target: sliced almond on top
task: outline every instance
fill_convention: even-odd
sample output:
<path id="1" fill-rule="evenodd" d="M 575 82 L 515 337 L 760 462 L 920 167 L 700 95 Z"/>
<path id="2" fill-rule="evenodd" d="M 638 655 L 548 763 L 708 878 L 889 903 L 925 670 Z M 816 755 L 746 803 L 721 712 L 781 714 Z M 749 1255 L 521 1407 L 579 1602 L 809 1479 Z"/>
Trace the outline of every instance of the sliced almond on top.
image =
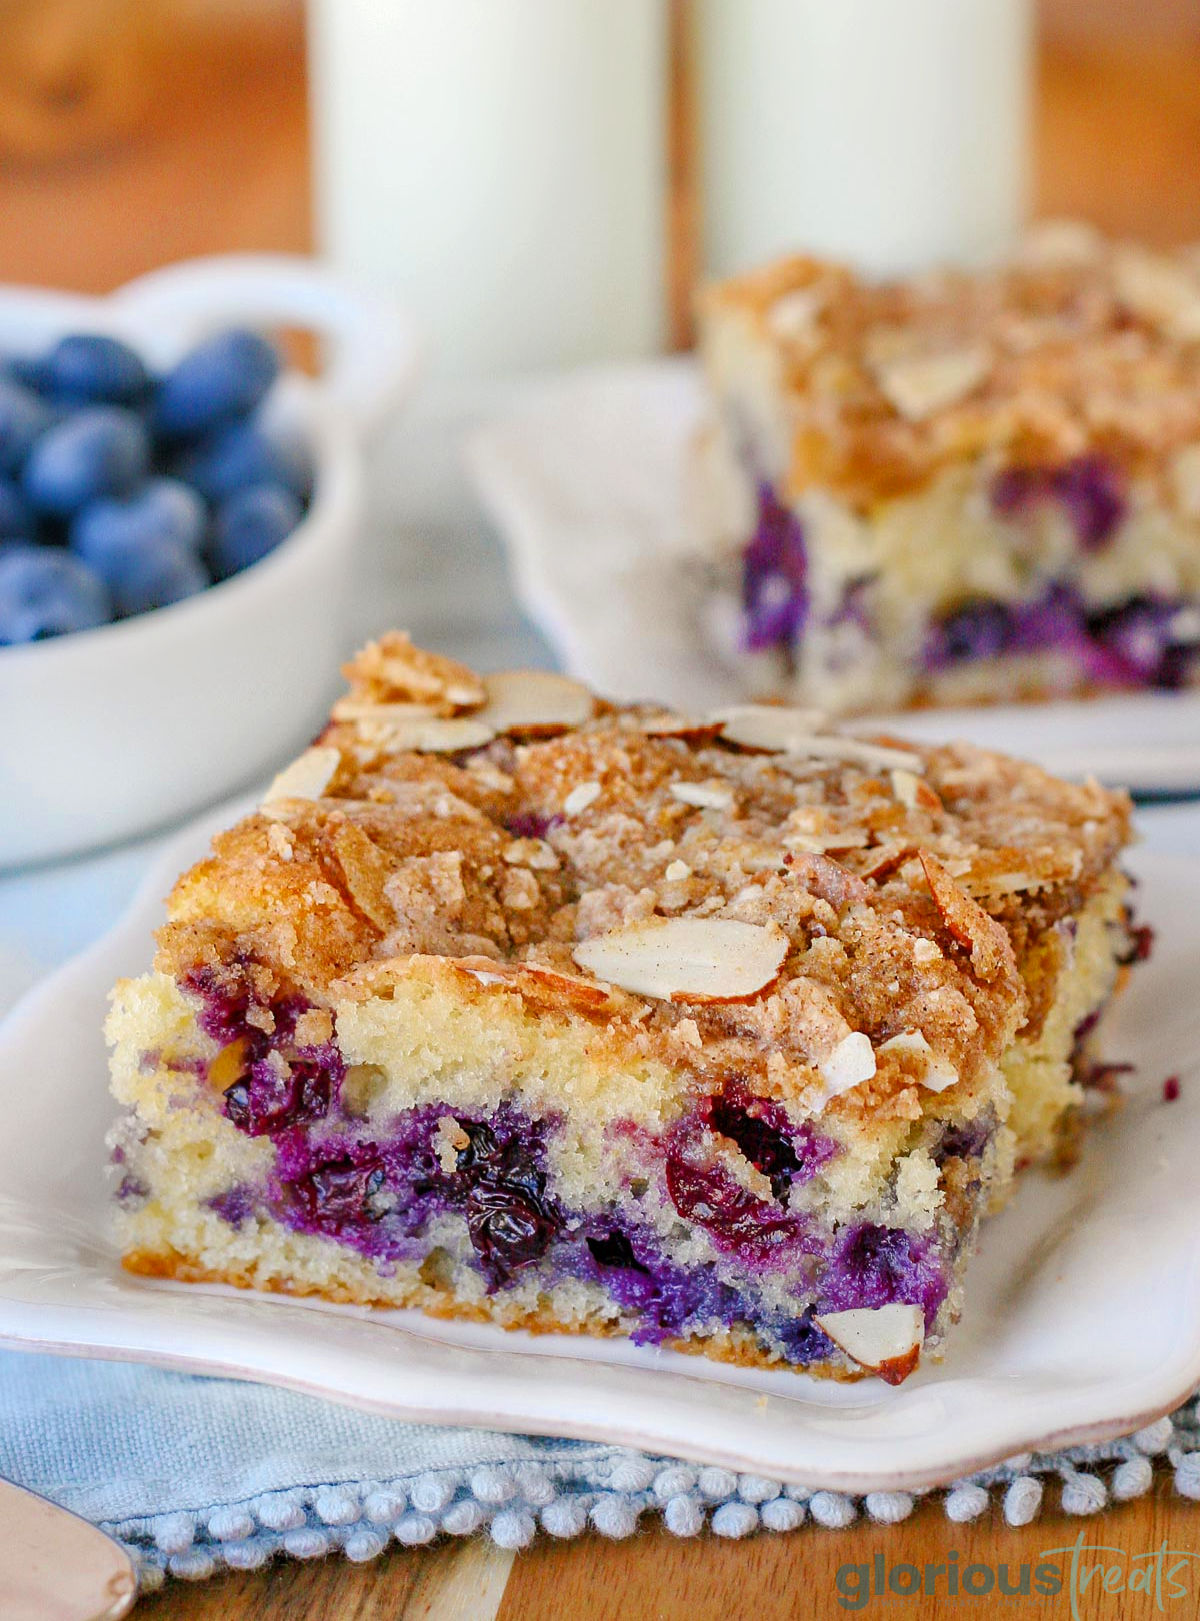
<path id="1" fill-rule="evenodd" d="M 711 740 L 721 732 L 721 722 L 713 718 L 703 719 L 664 712 L 643 718 L 638 723 L 639 729 L 648 736 L 674 737 L 698 740 Z"/>
<path id="2" fill-rule="evenodd" d="M 679 802 L 696 808 L 715 809 L 730 809 L 733 804 L 733 795 L 730 789 L 722 785 L 714 783 L 684 782 L 675 782 L 669 785 L 669 795 Z"/>
<path id="3" fill-rule="evenodd" d="M 972 967 L 980 980 L 991 981 L 1006 970 L 1015 975 L 1016 967 L 1012 945 L 1004 928 L 980 907 L 955 881 L 945 866 L 929 850 L 918 850 L 918 855 L 938 911 L 951 936 L 970 953 Z"/>
<path id="4" fill-rule="evenodd" d="M 725 713 L 720 735 L 726 741 L 747 749 L 838 761 L 860 765 L 867 769 L 920 771 L 922 762 L 918 756 L 908 751 L 819 730 L 824 718 L 814 711 L 769 705 L 747 705 Z"/>
<path id="5" fill-rule="evenodd" d="M 880 1056 L 890 1054 L 915 1060 L 920 1084 L 933 1091 L 939 1092 L 957 1083 L 960 1077 L 956 1069 L 943 1057 L 933 1050 L 923 1032 L 914 1030 L 902 1032 L 882 1043 L 877 1050 Z"/>
<path id="6" fill-rule="evenodd" d="M 315 746 L 307 750 L 275 776 L 261 803 L 263 807 L 285 800 L 318 800 L 338 770 L 341 758 L 340 750 L 331 746 Z"/>
<path id="7" fill-rule="evenodd" d="M 870 893 L 864 881 L 843 864 L 822 853 L 799 851 L 794 854 L 789 865 L 794 880 L 811 894 L 824 900 L 841 912 L 848 907 L 867 901 Z"/>
<path id="8" fill-rule="evenodd" d="M 689 917 L 651 918 L 623 926 L 579 944 L 572 952 L 575 962 L 593 976 L 640 995 L 667 1000 L 714 1002 L 748 1000 L 775 980 L 790 948 L 785 934 L 776 924 L 758 925 L 732 919 Z"/>
<path id="9" fill-rule="evenodd" d="M 578 784 L 566 795 L 562 806 L 563 814 L 569 817 L 576 815 L 587 809 L 601 795 L 602 787 L 599 782 L 593 780 Z"/>
<path id="10" fill-rule="evenodd" d="M 591 1013 L 609 1008 L 613 999 L 610 991 L 606 986 L 536 964 L 499 962 L 483 957 L 444 959 L 451 966 L 469 975 L 484 986 L 502 985 L 546 1008 L 558 1008 Z"/>
<path id="11" fill-rule="evenodd" d="M 386 895 L 386 885 L 393 869 L 384 852 L 355 824 L 347 821 L 333 828 L 329 836 L 329 846 L 343 877 L 345 891 L 358 911 L 364 915 L 382 932 L 386 933 L 395 923 L 395 908 Z"/>
<path id="12" fill-rule="evenodd" d="M 874 1077 L 876 1070 L 876 1059 L 869 1037 L 863 1032 L 852 1032 L 840 1040 L 837 1044 L 817 1065 L 829 1096 L 838 1095 Z"/>
<path id="13" fill-rule="evenodd" d="M 496 733 L 506 732 L 524 735 L 552 735 L 580 726 L 593 715 L 595 704 L 592 694 L 580 683 L 556 673 L 536 670 L 497 672 L 484 678 L 487 702 L 473 718 L 487 724 Z"/>
<path id="14" fill-rule="evenodd" d="M 924 1314 L 919 1306 L 895 1302 L 876 1308 L 857 1308 L 815 1315 L 813 1319 L 819 1329 L 853 1361 L 893 1385 L 901 1383 L 917 1366 L 924 1341 Z"/>
<path id="15" fill-rule="evenodd" d="M 819 733 L 828 725 L 828 717 L 820 710 L 793 706 L 762 704 L 745 704 L 732 706 L 714 712 L 709 719 L 719 727 L 719 735 L 726 740 L 747 748 L 773 752 L 788 751 L 792 737 L 807 738 Z"/>
<path id="16" fill-rule="evenodd" d="M 859 876 L 864 880 L 882 882 L 889 878 L 916 854 L 915 847 L 910 844 L 893 844 L 880 846 L 869 865 L 861 870 Z"/>
<path id="17" fill-rule="evenodd" d="M 518 987 L 526 996 L 532 996 L 546 1007 L 559 1007 L 584 1011 L 598 1011 L 612 1004 L 612 995 L 607 986 L 535 964 L 520 964 L 518 975 Z"/>
<path id="18" fill-rule="evenodd" d="M 909 809 L 921 808 L 930 811 L 940 811 L 944 808 L 938 795 L 924 779 L 912 771 L 901 769 L 893 769 L 890 774 L 894 797 Z"/>
<path id="19" fill-rule="evenodd" d="M 984 381 L 992 367 L 992 357 L 982 344 L 930 355 L 916 355 L 890 361 L 875 367 L 876 378 L 883 393 L 899 413 L 909 421 L 922 421 L 965 399 Z"/>
<path id="20" fill-rule="evenodd" d="M 1124 244 L 1116 250 L 1113 260 L 1113 282 L 1118 299 L 1138 317 L 1184 340 L 1200 336 L 1200 283 L 1195 274 L 1176 258 Z"/>
<path id="21" fill-rule="evenodd" d="M 346 697 L 336 701 L 331 712 L 331 719 L 340 722 L 357 722 L 366 720 L 381 722 L 404 722 L 415 719 L 435 718 L 444 715 L 443 709 L 436 705 L 413 702 L 389 702 Z"/>
<path id="22" fill-rule="evenodd" d="M 397 752 L 438 753 L 453 753 L 482 746 L 492 740 L 496 734 L 492 727 L 473 717 L 412 719 L 381 727 L 378 732 L 383 746 Z"/>

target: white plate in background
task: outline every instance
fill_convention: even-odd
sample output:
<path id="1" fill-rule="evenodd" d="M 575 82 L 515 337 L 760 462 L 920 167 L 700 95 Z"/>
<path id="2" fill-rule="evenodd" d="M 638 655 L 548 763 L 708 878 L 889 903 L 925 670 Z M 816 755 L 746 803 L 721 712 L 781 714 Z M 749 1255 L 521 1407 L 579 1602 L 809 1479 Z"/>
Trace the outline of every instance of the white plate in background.
<path id="1" fill-rule="evenodd" d="M 1194 965 L 1200 957 L 1200 864 L 1146 854 L 1135 860 L 1140 915 L 1159 931 L 1155 956 L 1136 972 L 1112 1023 L 1107 1056 L 1138 1064 L 1136 1088 L 1122 1111 L 1090 1133 L 1079 1166 L 1068 1176 L 1029 1174 L 1009 1210 L 985 1227 L 980 1253 L 968 1273 L 966 1307 L 944 1363 L 926 1366 L 895 1391 L 874 1380 L 845 1385 L 784 1371 L 744 1370 L 613 1340 L 507 1333 L 489 1325 L 441 1323 L 416 1313 L 304 1303 L 124 1274 L 107 1231 L 104 1133 L 113 1116 L 100 1029 L 112 981 L 146 966 L 166 887 L 232 815 L 228 808 L 180 836 L 161 856 L 127 915 L 107 937 L 35 989 L 0 1028 L 0 1337 L 11 1346 L 144 1361 L 202 1373 L 232 1375 L 301 1390 L 399 1418 L 611 1441 L 819 1487 L 857 1491 L 924 1486 L 979 1469 L 1020 1451 L 1102 1439 L 1134 1429 L 1174 1406 L 1200 1382 L 1200 1058 L 1200 1011 L 1194 995 Z M 1178 1101 L 1164 1103 L 1161 1082 L 1170 1073 L 1182 1077 Z"/>
<path id="2" fill-rule="evenodd" d="M 691 361 L 667 361 L 579 373 L 546 385 L 539 396 L 474 436 L 468 457 L 485 504 L 497 520 L 510 555 L 518 593 L 571 673 L 614 698 L 652 698 L 693 710 L 743 696 L 735 672 L 723 666 L 698 627 L 701 608 L 694 577 L 683 564 L 685 527 L 685 449 L 705 404 L 698 374 Z M 857 719 L 854 728 L 900 731 L 920 741 L 957 738 L 1031 758 L 1066 776 L 1091 775 L 1145 793 L 1200 792 L 1200 691 L 1181 693 L 1144 693 L 1037 704 L 927 710 Z"/>

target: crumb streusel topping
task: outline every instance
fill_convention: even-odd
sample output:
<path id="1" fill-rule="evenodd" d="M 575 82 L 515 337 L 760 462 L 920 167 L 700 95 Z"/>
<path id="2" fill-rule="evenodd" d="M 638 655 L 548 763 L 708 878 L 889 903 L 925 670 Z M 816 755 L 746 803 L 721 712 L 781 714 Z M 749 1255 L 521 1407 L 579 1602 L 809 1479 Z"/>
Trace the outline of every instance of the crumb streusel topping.
<path id="1" fill-rule="evenodd" d="M 710 312 L 742 317 L 772 354 L 788 404 L 792 457 L 785 487 L 791 496 L 819 484 L 860 507 L 922 487 L 949 465 L 982 456 L 1000 467 L 1051 465 L 1096 452 L 1131 476 L 1166 477 L 1200 492 L 1200 259 L 1193 253 L 1162 254 L 1124 243 L 1108 243 L 1088 226 L 1042 226 L 1013 261 L 977 272 L 937 272 L 901 281 L 872 283 L 833 263 L 799 256 L 717 285 L 705 294 Z"/>
<path id="2" fill-rule="evenodd" d="M 267 993 L 290 987 L 318 1006 L 379 991 L 389 974 L 455 972 L 483 993 L 497 983 L 538 1005 L 596 1019 L 604 1037 L 708 1077 L 736 1072 L 794 1103 L 903 1118 L 920 1115 L 919 1089 L 986 1073 L 1031 1007 L 1022 971 L 1025 941 L 1077 908 L 1128 836 L 1128 801 L 1094 784 L 1068 786 L 1030 765 L 960 745 L 932 748 L 837 738 L 796 710 L 749 710 L 703 718 L 664 715 L 660 707 L 606 705 L 563 676 L 479 677 L 389 634 L 346 667 L 352 690 L 315 748 L 280 777 L 259 811 L 216 839 L 213 855 L 179 880 L 159 942 L 158 968 L 181 976 L 197 966 L 260 977 Z M 639 974 L 667 972 L 666 994 L 649 995 L 581 967 L 593 942 L 641 953 Z M 713 951 L 701 992 L 688 993 L 686 954 Z M 731 960 L 745 947 L 762 968 L 748 992 Z M 670 970 L 683 974 L 684 991 L 670 992 Z"/>

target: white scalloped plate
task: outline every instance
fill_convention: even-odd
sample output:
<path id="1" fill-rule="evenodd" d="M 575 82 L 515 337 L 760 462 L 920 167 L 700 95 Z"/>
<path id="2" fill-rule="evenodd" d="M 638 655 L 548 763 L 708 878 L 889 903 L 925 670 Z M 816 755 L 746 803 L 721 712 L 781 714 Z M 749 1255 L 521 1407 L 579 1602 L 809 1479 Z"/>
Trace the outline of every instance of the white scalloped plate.
<path id="1" fill-rule="evenodd" d="M 696 574 L 684 564 L 686 448 L 705 404 L 694 363 L 678 360 L 586 371 L 547 384 L 526 404 L 473 437 L 469 462 L 486 505 L 497 519 L 522 603 L 552 641 L 565 667 L 597 690 L 619 698 L 654 698 L 693 711 L 743 696 L 736 673 L 722 664 L 700 629 L 702 607 Z M 1145 793 L 1200 792 L 1200 692 L 1116 695 L 1092 700 L 919 711 L 857 719 L 855 728 L 906 732 L 920 742 L 967 735 L 976 744 L 1022 755 L 1070 777 L 1089 775 Z"/>
<path id="2" fill-rule="evenodd" d="M 112 1115 L 100 1028 L 111 983 L 144 967 L 166 887 L 233 815 L 229 809 L 185 833 L 161 858 L 127 915 L 108 936 L 29 995 L 0 1030 L 0 1343 L 139 1361 L 278 1384 L 405 1419 L 611 1441 L 810 1485 L 856 1491 L 922 1486 L 953 1478 L 1027 1449 L 1098 1440 L 1133 1429 L 1175 1406 L 1200 1379 L 1200 1012 L 1195 999 L 1195 964 L 1200 958 L 1200 865 L 1158 856 L 1137 858 L 1140 913 L 1158 929 L 1158 948 L 1116 1009 L 1108 1055 L 1138 1063 L 1138 1085 L 1118 1116 L 1093 1130 L 1078 1168 L 1063 1178 L 1030 1174 L 1011 1208 L 987 1226 L 969 1278 L 966 1309 L 945 1362 L 925 1367 L 895 1391 L 874 1380 L 845 1386 L 787 1372 L 748 1371 L 610 1340 L 507 1334 L 484 1325 L 447 1325 L 410 1313 L 335 1307 L 134 1278 L 122 1272 L 107 1232 L 103 1137 Z M 1180 1099 L 1164 1103 L 1161 1082 L 1169 1072 L 1183 1078 Z"/>

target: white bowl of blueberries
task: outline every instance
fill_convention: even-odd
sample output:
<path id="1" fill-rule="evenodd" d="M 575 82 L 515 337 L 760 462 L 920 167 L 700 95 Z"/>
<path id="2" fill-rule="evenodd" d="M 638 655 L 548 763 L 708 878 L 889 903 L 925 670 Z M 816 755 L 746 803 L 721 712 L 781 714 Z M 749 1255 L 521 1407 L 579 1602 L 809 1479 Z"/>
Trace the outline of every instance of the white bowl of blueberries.
<path id="1" fill-rule="evenodd" d="M 411 330 L 392 305 L 346 286 L 313 261 L 283 256 L 239 256 L 193 261 L 153 273 L 104 300 L 13 287 L 0 292 L 0 867 L 59 856 L 149 831 L 256 778 L 309 738 L 325 710 L 341 644 L 341 615 L 361 513 L 363 443 L 411 381 L 415 360 Z M 272 332 L 313 332 L 323 345 L 325 368 L 318 379 L 286 368 Z"/>

